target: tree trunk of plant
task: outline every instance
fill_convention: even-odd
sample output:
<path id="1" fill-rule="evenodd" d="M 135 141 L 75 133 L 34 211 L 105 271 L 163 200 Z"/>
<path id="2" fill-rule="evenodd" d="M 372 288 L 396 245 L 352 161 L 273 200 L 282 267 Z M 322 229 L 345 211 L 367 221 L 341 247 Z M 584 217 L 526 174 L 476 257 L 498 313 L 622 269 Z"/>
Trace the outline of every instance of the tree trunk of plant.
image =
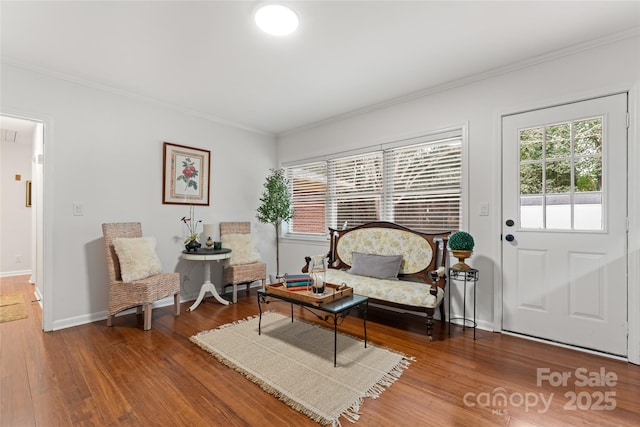
<path id="1" fill-rule="evenodd" d="M 281 274 L 279 267 L 279 228 L 280 228 L 278 224 L 274 224 L 276 235 L 276 277 L 277 277 Z"/>

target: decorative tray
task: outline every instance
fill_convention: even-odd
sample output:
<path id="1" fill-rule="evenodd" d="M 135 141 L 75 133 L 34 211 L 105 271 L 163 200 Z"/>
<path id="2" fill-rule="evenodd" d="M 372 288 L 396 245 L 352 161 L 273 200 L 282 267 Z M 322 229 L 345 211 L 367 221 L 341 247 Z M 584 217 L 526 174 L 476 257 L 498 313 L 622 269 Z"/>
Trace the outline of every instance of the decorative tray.
<path id="1" fill-rule="evenodd" d="M 310 286 L 304 290 L 288 290 L 284 283 L 274 283 L 276 284 L 267 285 L 266 288 L 267 293 L 268 293 L 311 304 L 318 307 L 323 305 L 340 299 L 348 296 L 353 295 L 353 288 L 347 286 L 328 283 L 325 284 L 325 292 L 320 295 L 313 294 Z"/>

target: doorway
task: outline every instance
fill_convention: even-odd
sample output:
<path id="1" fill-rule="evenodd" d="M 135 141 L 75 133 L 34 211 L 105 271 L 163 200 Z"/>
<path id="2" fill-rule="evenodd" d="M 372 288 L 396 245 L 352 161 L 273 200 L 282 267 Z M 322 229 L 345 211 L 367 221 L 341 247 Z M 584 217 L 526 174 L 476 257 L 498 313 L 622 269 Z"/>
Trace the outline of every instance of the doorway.
<path id="1" fill-rule="evenodd" d="M 627 138 L 627 93 L 614 95 L 502 117 L 503 214 L 502 221 L 503 311 L 502 330 L 620 356 L 627 356 Z"/>
<path id="2" fill-rule="evenodd" d="M 3 135 L 8 134 L 14 138 L 14 143 L 25 145 L 24 154 L 27 158 L 22 160 L 31 165 L 28 190 L 25 196 L 30 218 L 28 229 L 30 236 L 28 240 L 29 264 L 31 274 L 29 280 L 34 286 L 34 299 L 40 303 L 42 310 L 43 330 L 51 330 L 50 322 L 46 322 L 50 313 L 45 308 L 44 252 L 43 248 L 44 214 L 44 158 L 45 122 L 36 119 L 24 118 L 17 115 L 0 114 L 0 126 L 3 130 Z M 3 235 L 3 245 L 8 244 Z M 11 206 L 4 206 L 3 209 L 11 209 Z"/>

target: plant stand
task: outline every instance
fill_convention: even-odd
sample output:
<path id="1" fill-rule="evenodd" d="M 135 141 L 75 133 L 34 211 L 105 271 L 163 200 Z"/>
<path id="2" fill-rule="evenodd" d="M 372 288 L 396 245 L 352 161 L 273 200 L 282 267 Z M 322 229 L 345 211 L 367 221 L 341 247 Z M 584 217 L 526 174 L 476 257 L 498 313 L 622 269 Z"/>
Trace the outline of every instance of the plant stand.
<path id="1" fill-rule="evenodd" d="M 463 283 L 463 317 L 451 317 L 449 319 L 449 335 L 451 335 L 451 322 L 457 320 L 461 320 L 461 323 L 454 323 L 463 326 L 463 331 L 468 327 L 473 329 L 473 338 L 476 339 L 476 330 L 477 326 L 476 317 L 476 292 L 478 277 L 478 269 L 461 270 L 457 270 L 453 268 L 449 268 L 450 287 L 454 283 Z M 466 304 L 467 284 L 473 284 L 473 318 L 469 320 L 466 316 Z M 449 295 L 448 311 L 450 316 L 451 316 L 451 302 L 452 296 L 450 292 Z"/>

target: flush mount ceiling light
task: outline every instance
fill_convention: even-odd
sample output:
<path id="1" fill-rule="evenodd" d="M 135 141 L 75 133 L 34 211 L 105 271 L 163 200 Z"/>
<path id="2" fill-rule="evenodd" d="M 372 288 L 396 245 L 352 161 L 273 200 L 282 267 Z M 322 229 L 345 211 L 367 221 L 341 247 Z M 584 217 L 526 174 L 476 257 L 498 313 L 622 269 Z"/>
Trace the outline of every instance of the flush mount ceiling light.
<path id="1" fill-rule="evenodd" d="M 257 26 L 266 33 L 277 36 L 284 36 L 292 33 L 297 29 L 299 22 L 297 14 L 289 8 L 281 5 L 273 4 L 268 4 L 259 7 L 256 11 L 254 17 Z"/>

